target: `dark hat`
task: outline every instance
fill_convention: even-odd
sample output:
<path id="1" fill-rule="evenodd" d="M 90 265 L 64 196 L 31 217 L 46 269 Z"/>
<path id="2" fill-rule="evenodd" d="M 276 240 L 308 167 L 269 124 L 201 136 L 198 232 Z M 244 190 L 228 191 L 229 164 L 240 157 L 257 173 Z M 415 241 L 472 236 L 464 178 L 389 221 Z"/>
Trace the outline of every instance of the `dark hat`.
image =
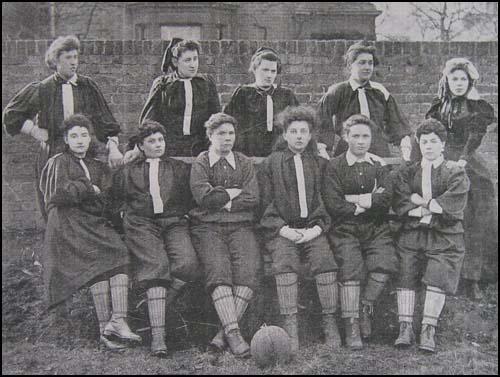
<path id="1" fill-rule="evenodd" d="M 175 70 L 175 67 L 172 62 L 173 53 L 172 50 L 175 46 L 183 40 L 182 38 L 178 38 L 174 37 L 170 42 L 164 53 L 161 68 L 164 73 L 168 73 L 168 69 L 171 68 L 173 69 L 171 70 Z"/>

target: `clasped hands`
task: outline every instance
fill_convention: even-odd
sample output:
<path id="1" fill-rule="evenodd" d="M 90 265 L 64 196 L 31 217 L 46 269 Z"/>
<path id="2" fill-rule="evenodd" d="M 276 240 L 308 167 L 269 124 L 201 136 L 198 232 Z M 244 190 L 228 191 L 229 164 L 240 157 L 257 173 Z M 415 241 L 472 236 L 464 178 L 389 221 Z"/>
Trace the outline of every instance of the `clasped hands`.
<path id="1" fill-rule="evenodd" d="M 280 230 L 279 234 L 283 237 L 297 244 L 302 244 L 312 240 L 319 236 L 322 232 L 322 228 L 316 224 L 314 227 L 310 228 L 299 229 L 295 228 L 291 228 L 288 226 L 283 226 Z"/>

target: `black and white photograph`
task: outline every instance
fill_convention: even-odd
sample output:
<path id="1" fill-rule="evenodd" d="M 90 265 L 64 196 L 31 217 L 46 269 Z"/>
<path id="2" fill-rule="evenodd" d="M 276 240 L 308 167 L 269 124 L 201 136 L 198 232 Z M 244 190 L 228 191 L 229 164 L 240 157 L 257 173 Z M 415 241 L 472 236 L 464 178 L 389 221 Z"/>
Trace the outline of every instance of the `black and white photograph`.
<path id="1" fill-rule="evenodd" d="M 393 375 L 498 375 L 498 2 L 2 2 L 2 374 L 154 375 L 159 374 L 236 375 L 366 374 Z"/>

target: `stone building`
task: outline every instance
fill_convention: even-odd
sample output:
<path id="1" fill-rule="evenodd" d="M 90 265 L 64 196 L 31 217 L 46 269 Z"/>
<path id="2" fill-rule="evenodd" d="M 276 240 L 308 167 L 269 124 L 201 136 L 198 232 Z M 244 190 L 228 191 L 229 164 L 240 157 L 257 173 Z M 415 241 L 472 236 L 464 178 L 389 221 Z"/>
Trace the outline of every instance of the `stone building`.
<path id="1" fill-rule="evenodd" d="M 297 40 L 314 39 L 318 40 L 337 39 L 355 39 L 366 38 L 375 41 L 375 18 L 381 13 L 372 3 L 366 2 L 180 2 L 54 2 L 48 3 L 34 3 L 51 25 L 39 29 L 38 39 L 52 37 L 43 34 L 52 31 L 53 35 L 76 34 L 82 39 L 127 40 L 169 39 L 173 36 L 203 40 L 232 39 L 270 40 Z"/>

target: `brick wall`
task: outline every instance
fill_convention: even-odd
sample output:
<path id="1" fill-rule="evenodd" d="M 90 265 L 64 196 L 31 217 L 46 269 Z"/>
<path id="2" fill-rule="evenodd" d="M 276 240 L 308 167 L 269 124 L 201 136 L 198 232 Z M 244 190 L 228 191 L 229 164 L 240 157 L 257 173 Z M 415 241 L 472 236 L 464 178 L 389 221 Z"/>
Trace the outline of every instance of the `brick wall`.
<path id="1" fill-rule="evenodd" d="M 498 115 L 498 42 L 453 42 L 449 43 L 431 42 L 377 42 L 381 63 L 376 69 L 374 81 L 382 82 L 394 96 L 414 128 L 425 113 L 436 90 L 441 68 L 450 57 L 463 56 L 471 59 L 482 75 L 477 87 L 485 99 L 493 104 Z M 283 71 L 281 78 L 283 85 L 293 88 L 301 103 L 315 105 L 330 84 L 347 79 L 347 73 L 344 69 L 341 57 L 352 41 L 202 41 L 201 72 L 214 75 L 223 104 L 227 103 L 231 94 L 238 84 L 252 82 L 252 76 L 246 72 L 252 52 L 263 44 L 275 48 L 282 55 Z M 153 80 L 160 72 L 162 53 L 168 41 L 83 41 L 80 72 L 93 77 L 100 87 L 118 121 L 123 125 L 122 142 L 133 131 Z M 36 144 L 23 134 L 11 139 L 3 133 L 2 146 L 2 230 L 39 228 L 43 224 L 35 208 L 32 178 Z M 49 41 L 9 41 L 2 44 L 2 109 L 15 93 L 31 81 L 42 79 L 51 73 L 43 64 L 43 56 Z M 492 125 L 479 151 L 487 161 L 493 175 L 497 179 L 498 150 L 496 125 Z"/>

